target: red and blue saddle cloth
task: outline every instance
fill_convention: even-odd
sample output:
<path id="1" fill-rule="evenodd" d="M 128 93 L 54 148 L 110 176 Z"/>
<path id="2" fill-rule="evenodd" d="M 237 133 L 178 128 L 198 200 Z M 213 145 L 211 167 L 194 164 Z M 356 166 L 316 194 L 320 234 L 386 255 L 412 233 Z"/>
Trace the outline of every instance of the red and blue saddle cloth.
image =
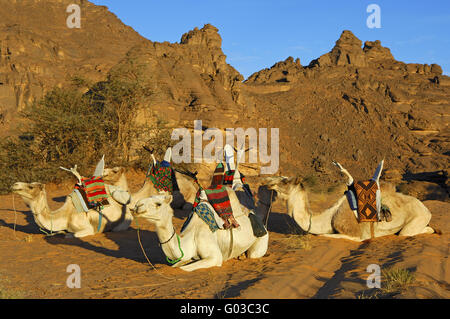
<path id="1" fill-rule="evenodd" d="M 81 178 L 81 184 L 76 184 L 74 188 L 78 191 L 82 198 L 88 209 L 96 208 L 102 206 L 109 205 L 108 199 L 108 195 L 106 191 L 105 184 L 102 178 L 94 176 L 90 178 Z"/>
<path id="2" fill-rule="evenodd" d="M 248 183 L 246 183 L 245 175 L 239 172 L 240 174 L 240 178 L 243 185 L 243 188 L 246 196 L 248 197 L 248 201 L 244 201 L 249 205 L 248 209 L 254 210 L 256 207 L 254 199 L 253 194 Z M 229 170 L 224 173 L 223 185 L 233 185 L 233 181 L 235 172 L 235 170 Z"/>
<path id="3" fill-rule="evenodd" d="M 226 187 L 224 184 L 224 167 L 222 163 L 219 163 L 216 167 L 213 176 L 211 184 L 208 188 L 204 188 L 200 187 L 196 195 L 195 200 L 193 204 L 193 210 L 201 203 L 200 196 L 201 190 L 204 190 L 208 200 L 211 205 L 217 213 L 224 221 L 224 228 L 235 227 L 239 227 L 239 225 L 234 218 L 232 209 L 230 201 Z"/>
<path id="4" fill-rule="evenodd" d="M 151 180 L 155 188 L 159 191 L 165 191 L 171 193 L 175 191 L 180 191 L 176 180 L 175 173 L 170 163 L 165 161 L 155 163 L 150 166 L 145 177 Z"/>
<path id="5" fill-rule="evenodd" d="M 105 205 L 109 205 L 108 196 L 106 189 L 105 184 L 102 177 L 94 176 L 90 178 L 81 178 L 81 184 L 76 184 L 73 192 L 69 195 L 72 199 L 73 204 L 78 212 L 87 212 L 91 209 L 97 210 L 99 214 L 99 220 L 97 230 L 98 233 L 101 229 L 102 221 L 102 211 Z"/>

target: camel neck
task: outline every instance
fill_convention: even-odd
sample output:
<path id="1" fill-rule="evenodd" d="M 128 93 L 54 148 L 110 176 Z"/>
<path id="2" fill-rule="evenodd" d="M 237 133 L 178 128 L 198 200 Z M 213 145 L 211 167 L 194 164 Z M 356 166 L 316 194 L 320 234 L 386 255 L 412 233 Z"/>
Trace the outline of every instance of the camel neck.
<path id="1" fill-rule="evenodd" d="M 144 183 L 140 190 L 136 191 L 138 192 L 132 194 L 132 200 L 131 205 L 133 206 L 141 199 L 149 197 L 158 193 L 154 187 L 152 182 L 148 179 L 146 178 Z"/>
<path id="2" fill-rule="evenodd" d="M 122 189 L 122 190 L 129 191 L 129 188 L 125 174 L 123 173 L 120 177 L 117 183 L 114 184 Z"/>
<path id="3" fill-rule="evenodd" d="M 67 229 L 67 219 L 64 213 L 68 204 L 67 198 L 63 206 L 59 209 L 55 211 L 51 211 L 48 205 L 46 193 L 42 192 L 36 201 L 33 201 L 30 205 L 35 221 L 40 227 L 50 231 L 61 231 Z"/>
<path id="4" fill-rule="evenodd" d="M 311 212 L 308 211 L 307 206 L 307 195 L 305 191 L 300 189 L 298 185 L 294 186 L 289 195 L 287 203 L 288 213 L 297 223 L 304 231 L 311 231 L 311 225 L 310 221 L 311 221 L 310 217 Z"/>
<path id="5" fill-rule="evenodd" d="M 157 225 L 156 230 L 157 235 L 162 249 L 165 255 L 171 260 L 176 260 L 183 256 L 182 249 L 183 251 L 181 240 L 176 232 L 172 222 L 172 217 L 171 215 L 163 225 Z M 180 239 L 180 244 L 178 243 Z"/>
<path id="6" fill-rule="evenodd" d="M 313 234 L 319 234 L 332 233 L 333 231 L 331 224 L 331 220 L 336 210 L 342 202 L 342 198 L 332 207 L 323 211 L 323 212 L 316 214 L 312 213 L 309 208 L 308 197 L 306 191 L 301 189 L 297 186 L 292 191 L 288 200 L 288 212 L 302 229 Z"/>

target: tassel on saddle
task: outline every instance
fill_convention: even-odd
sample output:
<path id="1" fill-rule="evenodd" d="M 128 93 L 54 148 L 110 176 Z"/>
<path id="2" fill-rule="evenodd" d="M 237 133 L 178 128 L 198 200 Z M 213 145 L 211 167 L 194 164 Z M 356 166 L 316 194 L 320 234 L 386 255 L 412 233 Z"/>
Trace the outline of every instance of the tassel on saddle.
<path id="1" fill-rule="evenodd" d="M 390 211 L 389 207 L 383 204 L 381 204 L 381 206 L 380 217 L 381 221 L 390 222 L 392 221 L 392 213 Z"/>

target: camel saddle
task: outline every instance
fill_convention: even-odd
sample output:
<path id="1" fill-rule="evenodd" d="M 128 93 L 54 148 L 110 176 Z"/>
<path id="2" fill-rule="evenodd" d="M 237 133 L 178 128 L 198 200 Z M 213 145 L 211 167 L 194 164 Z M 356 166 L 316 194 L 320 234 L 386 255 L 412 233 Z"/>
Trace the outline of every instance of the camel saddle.
<path id="1" fill-rule="evenodd" d="M 74 188 L 74 192 L 71 194 L 74 204 L 78 211 L 87 211 L 87 210 L 104 206 L 109 205 L 108 196 L 103 179 L 100 177 L 94 177 L 88 178 L 82 178 L 82 184 L 76 184 Z"/>
<path id="2" fill-rule="evenodd" d="M 357 203 L 358 222 L 378 222 L 377 199 L 376 195 L 378 188 L 376 181 L 368 180 L 366 181 L 359 181 L 354 184 L 354 188 L 356 193 Z"/>
<path id="3" fill-rule="evenodd" d="M 174 171 L 169 162 L 165 161 L 160 162 L 162 163 L 157 162 L 156 165 L 151 165 L 147 173 L 146 177 L 151 180 L 155 188 L 159 191 L 164 191 L 168 192 L 172 194 L 175 191 L 179 191 L 178 185 Z"/>
<path id="4" fill-rule="evenodd" d="M 206 203 L 202 202 L 200 202 L 191 212 L 190 214 L 184 223 L 181 229 L 181 234 L 184 230 L 189 224 L 191 220 L 193 215 L 196 213 L 209 227 L 212 232 L 214 232 L 219 229 L 223 226 L 223 222 L 220 222 L 216 212 L 210 209 L 210 208 Z"/>

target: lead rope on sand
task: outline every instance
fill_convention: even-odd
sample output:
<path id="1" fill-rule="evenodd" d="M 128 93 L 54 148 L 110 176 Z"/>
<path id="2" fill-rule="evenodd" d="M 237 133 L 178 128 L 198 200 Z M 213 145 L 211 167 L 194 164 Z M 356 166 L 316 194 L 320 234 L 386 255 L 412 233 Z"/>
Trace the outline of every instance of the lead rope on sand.
<path id="1" fill-rule="evenodd" d="M 138 223 L 137 218 L 134 218 L 137 228 L 137 236 L 139 244 L 144 255 L 148 263 L 156 272 L 159 275 L 166 279 L 168 279 L 172 281 L 176 281 L 177 279 L 173 277 L 170 277 L 166 276 L 159 272 L 159 271 L 150 261 L 145 251 L 140 238 L 140 228 Z"/>
<path id="2" fill-rule="evenodd" d="M 16 228 L 17 216 L 17 212 L 15 206 L 15 194 L 13 194 L 13 208 L 15 215 L 14 222 L 14 226 L 13 231 L 14 229 L 14 235 L 15 239 L 18 239 L 16 235 Z"/>

